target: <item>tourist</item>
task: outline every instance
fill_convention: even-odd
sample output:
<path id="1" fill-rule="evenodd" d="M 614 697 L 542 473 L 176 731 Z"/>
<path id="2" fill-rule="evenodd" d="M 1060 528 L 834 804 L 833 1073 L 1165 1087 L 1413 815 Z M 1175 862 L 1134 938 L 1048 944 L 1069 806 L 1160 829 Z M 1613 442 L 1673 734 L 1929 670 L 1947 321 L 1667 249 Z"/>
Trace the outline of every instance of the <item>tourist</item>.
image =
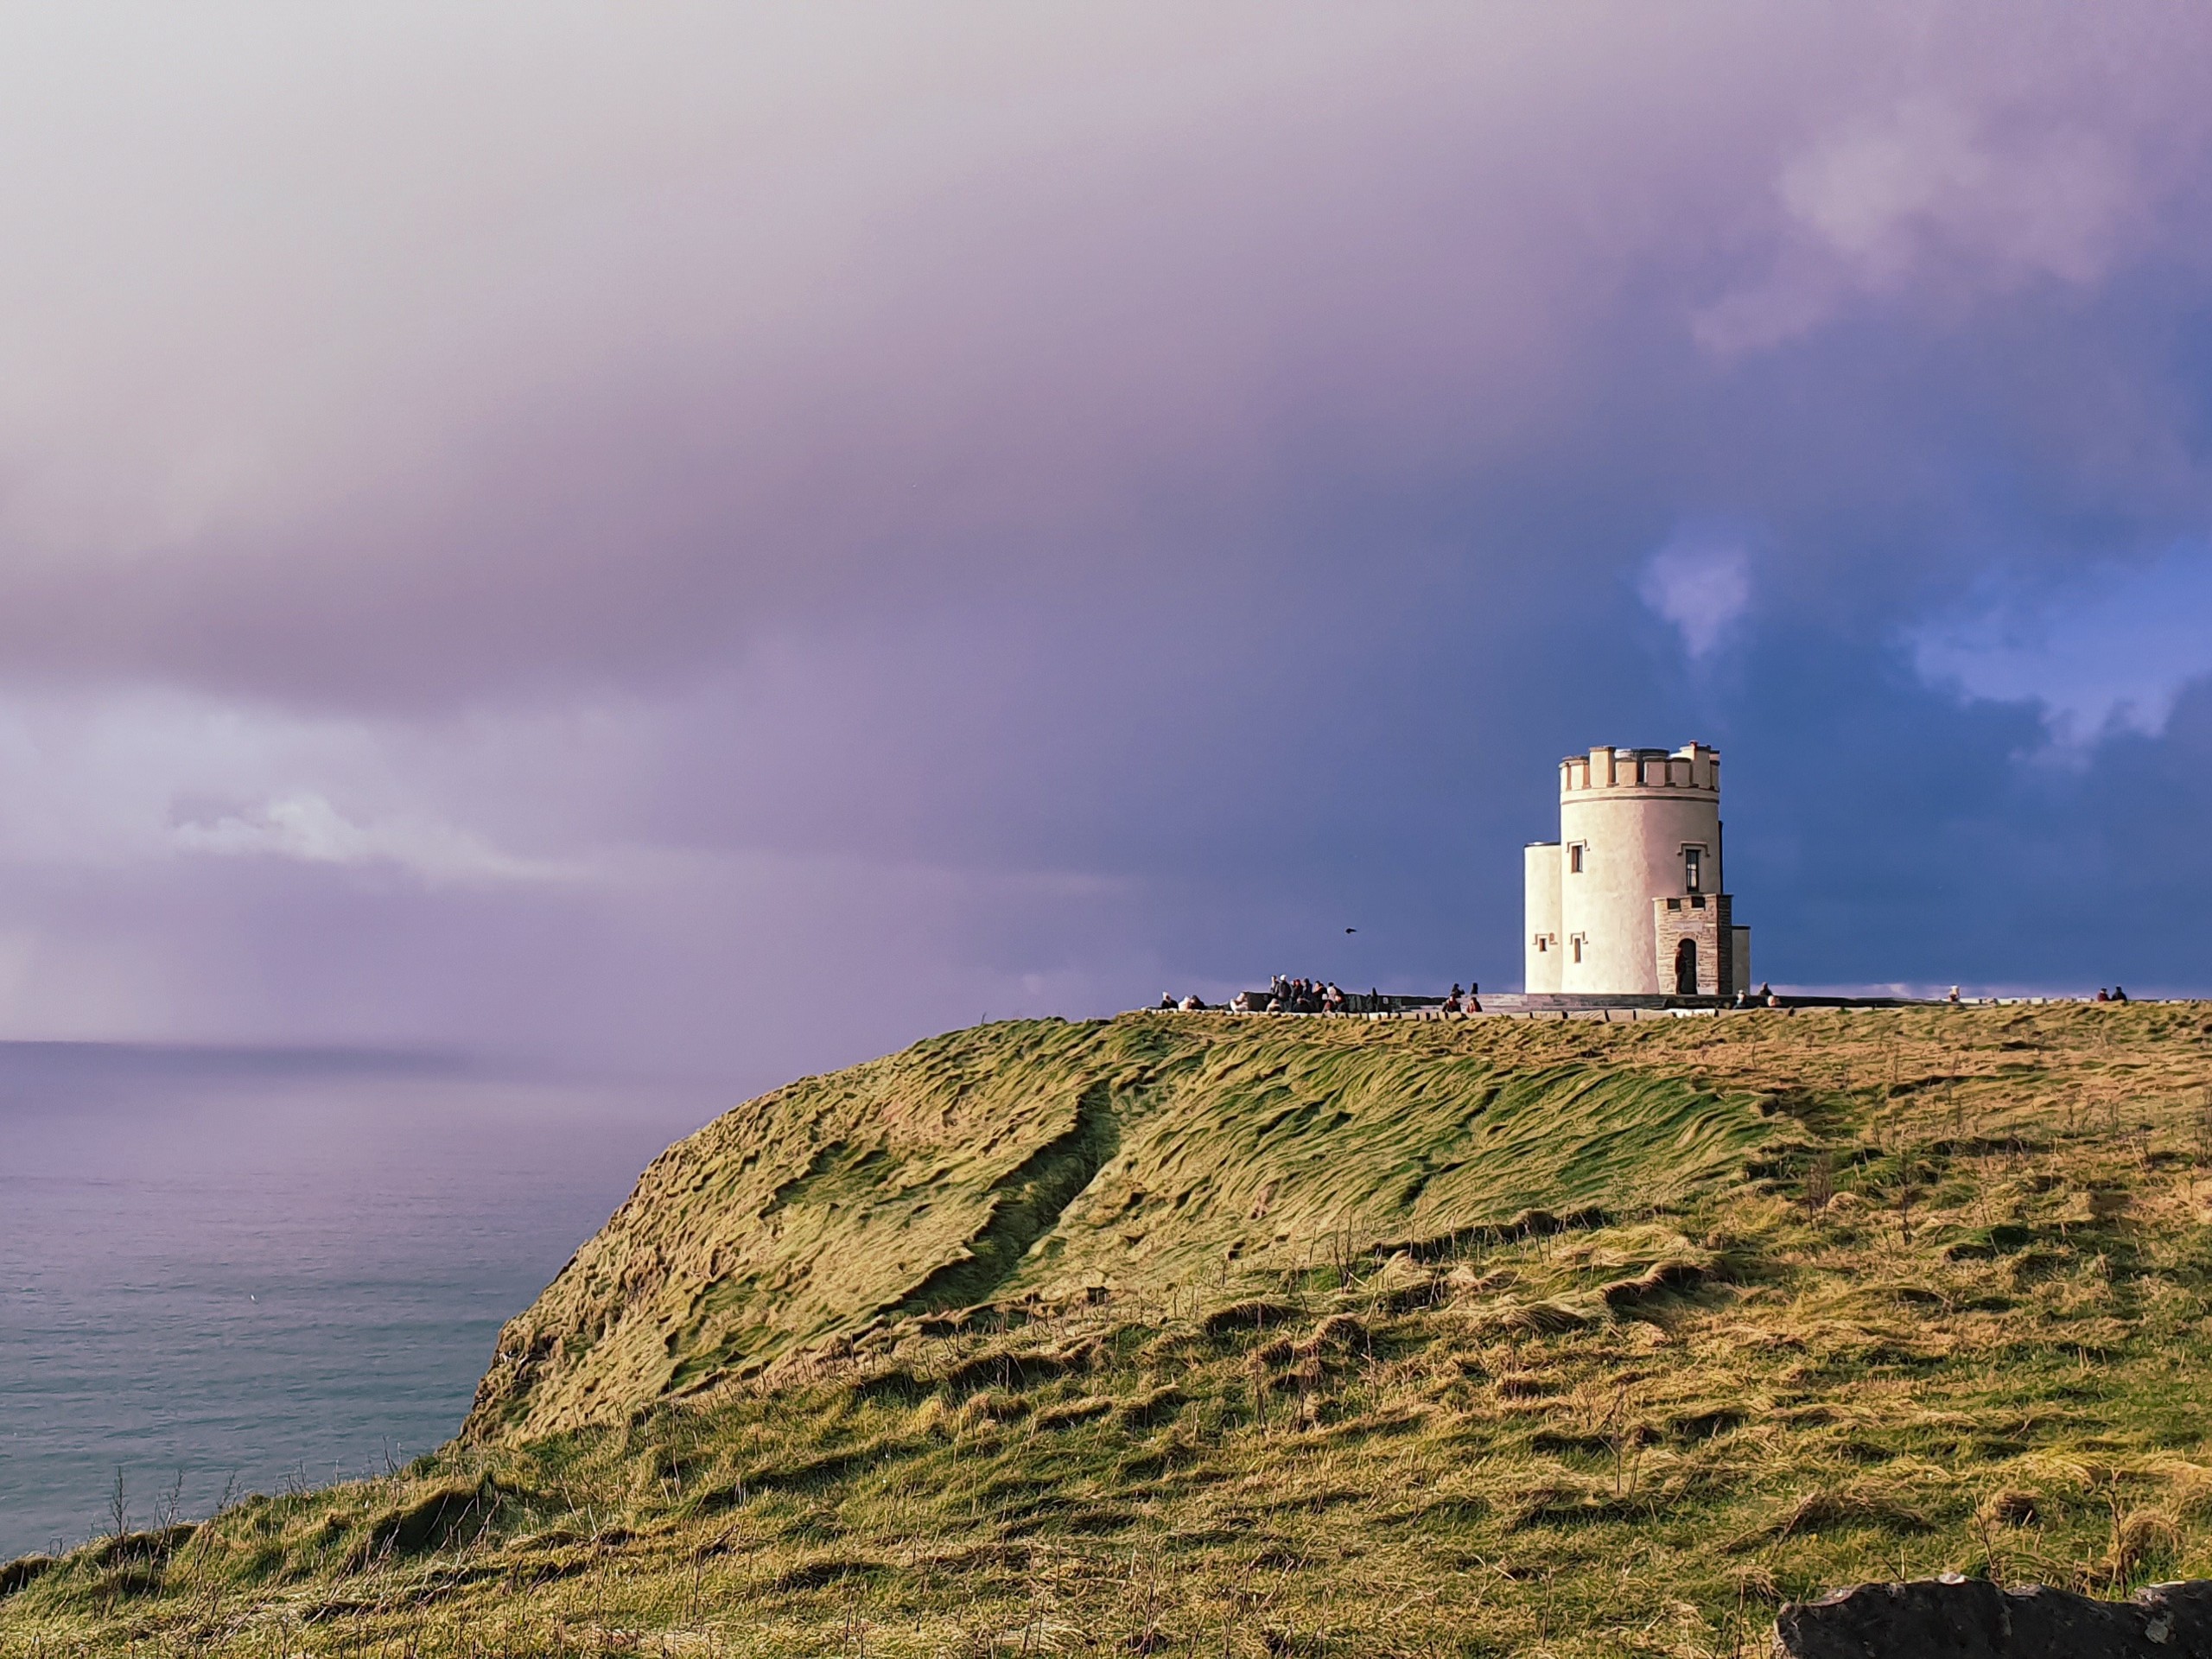
<path id="1" fill-rule="evenodd" d="M 1188 1012 L 1203 1011 L 1207 1007 L 1205 1002 L 1195 993 L 1185 996 L 1180 1005 L 1181 1011 Z"/>
<path id="2" fill-rule="evenodd" d="M 2110 1001 L 2116 1003 L 2126 1003 L 2129 1000 L 2123 988 L 2116 984 L 2113 988 Z"/>
<path id="3" fill-rule="evenodd" d="M 1232 1012 L 1247 1013 L 1252 1011 L 1252 994 L 1248 991 L 1239 991 L 1231 1001 L 1230 1007 Z"/>
<path id="4" fill-rule="evenodd" d="M 1463 1006 L 1463 1012 L 1469 1014 L 1480 1014 L 1483 1010 L 1478 995 L 1478 983 L 1471 980 Z"/>
<path id="5" fill-rule="evenodd" d="M 2102 1003 L 2109 1002 L 2112 999 L 2108 991 L 2104 988 L 2101 987 L 2094 999 L 2094 1002 Z"/>
<path id="6" fill-rule="evenodd" d="M 1163 991 L 1158 1007 L 1161 1010 L 1172 1011 L 1177 1007 L 1176 1001 L 1169 992 Z"/>

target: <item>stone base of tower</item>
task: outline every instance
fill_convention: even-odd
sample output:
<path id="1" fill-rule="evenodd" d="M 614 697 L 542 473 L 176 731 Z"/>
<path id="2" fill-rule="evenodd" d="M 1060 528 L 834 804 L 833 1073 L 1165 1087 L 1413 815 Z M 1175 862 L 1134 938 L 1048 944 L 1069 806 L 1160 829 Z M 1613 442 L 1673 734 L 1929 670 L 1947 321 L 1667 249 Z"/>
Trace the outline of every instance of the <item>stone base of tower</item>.
<path id="1" fill-rule="evenodd" d="M 1732 925 L 1732 895 L 1719 893 L 1654 899 L 1655 967 L 1662 992 L 1676 995 L 1713 997 L 1732 995 L 1741 984 L 1734 963 L 1739 932 Z"/>

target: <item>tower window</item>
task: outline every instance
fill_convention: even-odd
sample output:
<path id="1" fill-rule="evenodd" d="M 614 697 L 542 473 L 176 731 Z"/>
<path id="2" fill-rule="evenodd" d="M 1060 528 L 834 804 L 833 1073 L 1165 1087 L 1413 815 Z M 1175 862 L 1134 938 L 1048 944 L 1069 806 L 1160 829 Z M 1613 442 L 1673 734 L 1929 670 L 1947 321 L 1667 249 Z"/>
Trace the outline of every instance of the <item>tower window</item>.
<path id="1" fill-rule="evenodd" d="M 1569 870 L 1573 874 L 1584 873 L 1586 843 L 1571 843 L 1568 849 Z"/>
<path id="2" fill-rule="evenodd" d="M 1585 937 L 1580 934 L 1571 936 L 1572 957 L 1573 961 L 1578 963 L 1583 961 Z"/>
<path id="3" fill-rule="evenodd" d="M 1690 847 L 1683 849 L 1685 888 L 1687 892 L 1694 894 L 1702 892 L 1702 855 L 1704 849 L 1700 847 Z"/>

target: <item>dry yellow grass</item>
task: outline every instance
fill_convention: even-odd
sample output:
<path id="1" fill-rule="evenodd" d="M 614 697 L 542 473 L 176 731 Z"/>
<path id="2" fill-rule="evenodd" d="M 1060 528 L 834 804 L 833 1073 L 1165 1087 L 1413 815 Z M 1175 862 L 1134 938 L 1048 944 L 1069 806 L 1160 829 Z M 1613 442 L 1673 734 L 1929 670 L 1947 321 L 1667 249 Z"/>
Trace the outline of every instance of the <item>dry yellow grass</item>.
<path id="1" fill-rule="evenodd" d="M 741 1272 L 789 1272 L 772 1235 L 710 1240 L 721 1192 L 758 1219 L 753 1188 L 716 1180 L 775 1120 L 757 1107 L 661 1165 L 585 1274 L 510 1332 L 557 1336 L 538 1378 L 493 1380 L 474 1435 L 396 1478 L 242 1505 L 195 1531 L 105 1543 L 0 1592 L 0 1652 L 664 1653 L 1716 1654 L 1758 1649 L 1776 1599 L 1862 1579 L 1955 1570 L 2106 1589 L 2212 1569 L 2212 1008 L 2145 1006 L 1750 1015 L 1634 1026 L 1400 1026 L 1137 1018 L 1096 1027 L 989 1027 L 822 1084 L 808 1150 L 775 1149 L 804 1178 L 821 1147 L 928 1122 L 930 1071 L 983 1104 L 958 1141 L 844 1169 L 781 1234 L 818 1255 L 866 1238 L 869 1259 L 822 1262 L 810 1306 L 754 1353 L 715 1335 L 714 1363 L 689 1373 L 645 1321 L 690 1303 L 615 1270 L 694 1248 Z M 937 1180 L 968 1242 L 874 1276 L 889 1208 L 926 1202 Z M 1268 1139 L 1274 1090 L 1343 1134 L 1333 1211 L 1299 1137 Z M 964 1312 L 916 1305 L 996 1220 L 1012 1256 L 970 1250 L 993 1294 Z M 1103 1101 L 1118 1139 L 1069 1197 L 1033 1153 L 1097 1129 Z M 1550 1141 L 1503 1134 L 1495 1160 L 1465 1129 L 1491 1114 L 1556 1127 Z M 1554 1193 L 1563 1227 L 1513 1226 L 1528 1178 Z M 1136 1188 L 1159 1211 L 1143 1229 L 1111 1227 Z M 628 1318 L 662 1342 L 620 1340 L 596 1371 L 590 1359 Z M 1423 1156 L 1422 1182 L 1383 1178 Z"/>

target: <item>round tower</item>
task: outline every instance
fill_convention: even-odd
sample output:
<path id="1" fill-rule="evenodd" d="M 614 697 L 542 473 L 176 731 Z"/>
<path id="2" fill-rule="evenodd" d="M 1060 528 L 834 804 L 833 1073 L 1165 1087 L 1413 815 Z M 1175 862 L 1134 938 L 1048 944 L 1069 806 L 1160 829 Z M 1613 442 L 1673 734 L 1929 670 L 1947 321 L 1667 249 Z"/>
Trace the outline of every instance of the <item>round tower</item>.
<path id="1" fill-rule="evenodd" d="M 1529 850 L 1529 957 L 1548 958 L 1529 978 L 1530 988 L 1592 995 L 1669 994 L 1726 995 L 1745 981 L 1748 941 L 1733 930 L 1723 873 L 1718 752 L 1694 742 L 1676 751 L 1602 747 L 1561 761 L 1556 909 L 1546 887 L 1551 858 Z M 1549 935 L 1541 953 L 1535 947 L 1538 934 Z"/>

